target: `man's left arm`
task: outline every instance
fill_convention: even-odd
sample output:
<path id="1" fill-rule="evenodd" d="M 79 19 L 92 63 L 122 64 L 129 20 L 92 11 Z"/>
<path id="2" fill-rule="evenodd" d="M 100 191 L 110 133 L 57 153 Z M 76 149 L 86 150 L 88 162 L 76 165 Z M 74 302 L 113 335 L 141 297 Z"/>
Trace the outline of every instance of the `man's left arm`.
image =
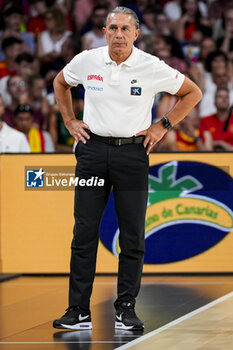
<path id="1" fill-rule="evenodd" d="M 198 86 L 188 78 L 186 76 L 182 85 L 176 94 L 180 98 L 175 106 L 166 116 L 170 123 L 172 127 L 174 126 L 187 116 L 191 109 L 200 101 L 202 97 L 202 93 Z M 168 130 L 162 124 L 161 120 L 160 120 L 154 124 L 152 124 L 149 128 L 138 133 L 136 136 L 145 135 L 144 146 L 147 150 L 147 155 L 155 144 L 161 140 Z"/>

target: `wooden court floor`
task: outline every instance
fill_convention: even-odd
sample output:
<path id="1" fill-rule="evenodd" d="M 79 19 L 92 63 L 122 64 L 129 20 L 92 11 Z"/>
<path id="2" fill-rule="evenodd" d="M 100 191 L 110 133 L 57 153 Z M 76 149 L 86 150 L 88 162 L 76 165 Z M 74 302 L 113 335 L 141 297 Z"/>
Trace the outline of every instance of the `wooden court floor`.
<path id="1" fill-rule="evenodd" d="M 0 283 L 0 350 L 108 350 L 112 349 L 155 350 L 233 350 L 233 276 L 147 276 L 143 277 L 141 290 L 137 300 L 137 314 L 145 322 L 145 329 L 144 333 L 119 330 L 114 330 L 114 310 L 113 305 L 116 295 L 116 277 L 96 276 L 91 304 L 93 331 L 65 331 L 52 328 L 52 321 L 62 315 L 67 305 L 68 283 L 68 277 L 29 277 L 25 276 Z"/>

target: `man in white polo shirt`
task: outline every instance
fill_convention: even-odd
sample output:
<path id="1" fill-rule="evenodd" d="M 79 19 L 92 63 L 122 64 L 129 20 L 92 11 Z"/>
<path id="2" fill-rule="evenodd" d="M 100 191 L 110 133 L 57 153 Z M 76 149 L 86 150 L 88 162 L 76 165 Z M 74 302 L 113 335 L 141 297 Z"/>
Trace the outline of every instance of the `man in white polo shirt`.
<path id="1" fill-rule="evenodd" d="M 95 271 L 99 224 L 112 187 L 120 231 L 119 243 L 120 247 L 117 298 L 114 304 L 116 311 L 115 327 L 123 329 L 143 329 L 144 325 L 137 317 L 134 309 L 136 297 L 139 291 L 144 255 L 144 243 L 145 217 L 147 202 L 148 168 L 148 155 L 153 145 L 159 141 L 169 129 L 185 117 L 201 98 L 201 91 L 195 84 L 157 58 L 137 49 L 133 45 L 140 32 L 138 18 L 132 10 L 122 7 L 117 7 L 108 14 L 104 31 L 109 46 L 79 53 L 55 78 L 54 85 L 57 102 L 68 130 L 78 143 L 75 149 L 77 159 L 76 176 L 87 179 L 93 176 L 105 179 L 103 188 L 82 188 L 76 187 L 74 217 L 75 217 L 74 234 L 72 245 L 69 297 L 69 306 L 65 315 L 54 321 L 53 326 L 57 328 L 80 329 L 91 329 L 90 299 Z M 164 91 L 180 96 L 180 101 L 170 113 L 155 124 L 151 125 L 151 109 L 155 94 Z M 72 108 L 70 87 L 83 84 L 85 91 L 84 121 L 77 121 Z"/>

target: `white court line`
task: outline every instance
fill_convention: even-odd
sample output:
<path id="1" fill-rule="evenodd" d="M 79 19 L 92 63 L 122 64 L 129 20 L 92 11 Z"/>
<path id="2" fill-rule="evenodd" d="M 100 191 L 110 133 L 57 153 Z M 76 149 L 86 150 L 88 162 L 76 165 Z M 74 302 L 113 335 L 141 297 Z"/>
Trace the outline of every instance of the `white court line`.
<path id="1" fill-rule="evenodd" d="M 25 341 L 19 342 L 1 342 L 0 340 L 0 345 L 3 344 L 56 344 L 81 344 L 85 343 L 90 344 L 96 343 L 97 344 L 102 344 L 108 343 L 106 344 L 118 343 L 122 343 L 122 341 L 84 341 L 80 340 L 81 341 L 63 341 L 57 342 L 59 341 L 49 342 L 34 342 L 30 341 L 26 342 Z"/>
<path id="2" fill-rule="evenodd" d="M 208 282 L 203 281 L 198 282 L 186 281 L 176 281 L 178 282 L 173 281 L 169 282 L 170 281 L 146 281 L 144 282 L 142 281 L 141 285 L 146 285 L 153 284 L 160 285 L 158 284 L 165 285 L 169 285 L 178 284 L 183 285 L 181 284 L 188 285 L 200 285 L 208 285 L 233 284 L 233 281 L 215 281 L 217 282 L 212 281 Z M 115 282 L 94 282 L 94 285 L 117 285 L 117 281 Z M 43 286 L 47 286 L 58 287 L 64 286 L 66 288 L 64 285 L 64 283 L 56 284 L 51 283 L 49 284 L 44 284 L 43 282 Z M 27 285 L 33 286 L 37 286 L 42 284 L 40 283 L 22 283 L 24 284 L 20 284 L 20 286 L 29 286 Z"/>
<path id="3" fill-rule="evenodd" d="M 145 285 L 149 285 L 153 284 L 158 285 L 163 284 L 161 285 L 179 284 L 184 284 L 191 285 L 195 284 L 206 285 L 225 284 L 233 284 L 233 281 L 219 281 L 213 282 L 215 281 L 205 282 L 206 281 L 200 282 L 194 282 L 190 281 L 185 282 L 179 281 L 178 282 L 172 281 L 171 282 L 167 281 L 159 281 L 143 282 L 142 280 L 141 286 Z M 94 282 L 94 284 L 108 285 L 116 285 L 117 282 Z"/>
<path id="4" fill-rule="evenodd" d="M 148 333 L 143 336 L 119 347 L 114 350 L 123 350 L 131 348 L 134 345 L 138 344 L 151 337 L 164 331 L 198 314 L 224 301 L 233 296 L 233 292 L 231 292 L 227 294 L 203 306 L 179 318 L 155 330 Z"/>

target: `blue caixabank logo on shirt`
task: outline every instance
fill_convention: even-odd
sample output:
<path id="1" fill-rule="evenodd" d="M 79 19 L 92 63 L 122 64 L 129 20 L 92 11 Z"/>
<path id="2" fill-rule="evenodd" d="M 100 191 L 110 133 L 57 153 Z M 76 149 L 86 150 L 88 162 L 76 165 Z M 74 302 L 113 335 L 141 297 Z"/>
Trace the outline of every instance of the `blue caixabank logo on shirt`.
<path id="1" fill-rule="evenodd" d="M 227 235 L 233 230 L 233 180 L 226 170 L 205 163 L 184 161 L 174 161 L 150 167 L 148 201 L 145 228 L 145 238 L 146 250 L 144 264 L 163 264 L 170 263 L 187 259 L 202 253 L 219 243 Z M 120 252 L 119 241 L 119 230 L 116 215 L 114 209 L 114 200 L 112 194 L 105 212 L 101 227 L 101 240 L 107 249 L 117 256 Z"/>
<path id="2" fill-rule="evenodd" d="M 142 92 L 142 88 L 140 87 L 131 87 L 131 95 L 136 96 L 141 96 Z"/>
<path id="3" fill-rule="evenodd" d="M 44 172 L 42 168 L 41 168 L 37 170 L 26 170 L 26 187 L 29 188 L 40 188 L 44 187 Z"/>

